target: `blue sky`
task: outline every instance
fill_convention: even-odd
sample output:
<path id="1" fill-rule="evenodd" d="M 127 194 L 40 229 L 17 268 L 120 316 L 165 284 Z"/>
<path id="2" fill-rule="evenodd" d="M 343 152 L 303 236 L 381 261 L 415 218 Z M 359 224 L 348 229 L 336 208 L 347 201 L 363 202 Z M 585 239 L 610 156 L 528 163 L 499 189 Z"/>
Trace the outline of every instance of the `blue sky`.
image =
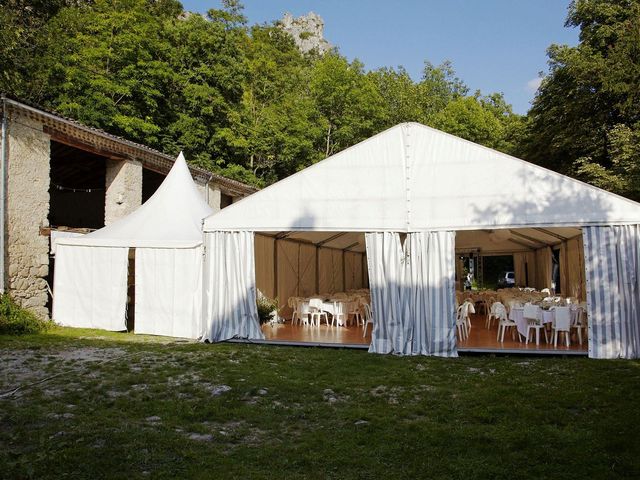
<path id="1" fill-rule="evenodd" d="M 569 0 L 244 0 L 245 12 L 250 24 L 270 22 L 289 12 L 296 16 L 313 11 L 321 15 L 325 23 L 325 38 L 350 60 L 358 58 L 368 70 L 384 66 L 404 66 L 415 80 L 419 80 L 425 59 L 437 65 L 446 59 L 452 62 L 457 74 L 473 91 L 480 89 L 483 93 L 502 92 L 517 113 L 527 113 L 537 85 L 538 72 L 547 70 L 546 48 L 553 43 L 575 45 L 578 41 L 578 30 L 563 27 Z M 203 12 L 211 8 L 220 8 L 220 0 L 182 0 L 186 10 Z"/>

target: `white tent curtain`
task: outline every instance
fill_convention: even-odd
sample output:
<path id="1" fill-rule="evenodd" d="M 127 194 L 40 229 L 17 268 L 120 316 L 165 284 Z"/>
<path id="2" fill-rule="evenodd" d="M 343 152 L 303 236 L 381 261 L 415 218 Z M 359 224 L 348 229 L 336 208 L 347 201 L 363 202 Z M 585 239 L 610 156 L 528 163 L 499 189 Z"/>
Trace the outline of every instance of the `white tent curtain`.
<path id="1" fill-rule="evenodd" d="M 587 227 L 583 230 L 587 293 L 589 316 L 589 356 L 593 358 L 638 358 L 640 354 L 640 225 Z"/>
<path id="2" fill-rule="evenodd" d="M 222 341 L 233 338 L 264 339 L 257 313 L 255 279 L 254 238 L 253 232 L 239 231 L 237 232 L 213 232 L 205 234 L 205 246 L 207 254 L 204 265 L 203 285 L 204 291 L 203 320 L 203 341 Z"/>
<path id="3" fill-rule="evenodd" d="M 202 247 L 195 248 L 170 249 L 137 248 L 135 254 L 135 332 L 137 333 L 196 339 L 201 335 L 202 299 Z"/>
<path id="4" fill-rule="evenodd" d="M 457 356 L 455 330 L 455 232 L 413 232 L 407 235 L 403 247 L 398 233 L 366 233 L 366 244 L 374 322 L 370 352 L 420 355 Z"/>
<path id="5" fill-rule="evenodd" d="M 406 354 L 411 354 L 411 345 L 412 325 L 408 317 L 408 313 L 405 309 L 406 303 L 403 297 L 407 292 L 403 290 L 404 282 L 404 269 L 405 255 L 402 248 L 399 234 L 390 232 L 365 233 L 373 318 L 372 341 L 368 352 L 385 354 L 389 353 Z"/>
<path id="6" fill-rule="evenodd" d="M 405 280 L 408 293 L 405 297 L 408 303 L 408 320 L 414 323 L 412 340 L 411 353 L 415 355 L 429 355 L 449 357 L 457 356 L 455 330 L 455 232 L 443 231 L 441 232 L 421 232 L 408 234 L 405 243 L 405 250 L 409 251 L 408 260 L 405 264 L 406 271 Z"/>
<path id="7" fill-rule="evenodd" d="M 113 331 L 126 330 L 128 248 L 116 247 L 101 247 L 57 245 L 54 285 L 53 319 L 60 325 L 74 327 L 103 329 Z"/>

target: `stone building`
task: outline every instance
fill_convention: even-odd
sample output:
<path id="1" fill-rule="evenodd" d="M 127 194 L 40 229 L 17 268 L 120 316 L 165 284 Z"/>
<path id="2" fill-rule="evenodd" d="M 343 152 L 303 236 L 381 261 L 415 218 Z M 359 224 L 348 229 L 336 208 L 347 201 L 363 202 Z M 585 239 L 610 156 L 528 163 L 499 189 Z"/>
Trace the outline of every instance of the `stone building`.
<path id="1" fill-rule="evenodd" d="M 2 292 L 9 292 L 18 303 L 44 317 L 49 316 L 51 301 L 49 287 L 52 283 L 55 256 L 51 254 L 51 237 L 54 232 L 86 232 L 103 227 L 132 212 L 153 194 L 171 168 L 174 157 L 22 102 L 1 97 L 2 135 L 0 149 L 0 236 L 0 275 Z M 216 211 L 253 192 L 256 188 L 191 166 L 191 173 L 207 202 Z"/>

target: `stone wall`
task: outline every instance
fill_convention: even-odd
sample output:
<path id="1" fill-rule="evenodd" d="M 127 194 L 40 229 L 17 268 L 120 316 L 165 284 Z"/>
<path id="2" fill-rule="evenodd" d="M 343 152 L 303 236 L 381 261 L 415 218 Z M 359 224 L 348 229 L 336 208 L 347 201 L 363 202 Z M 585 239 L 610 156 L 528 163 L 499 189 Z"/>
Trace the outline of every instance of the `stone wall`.
<path id="1" fill-rule="evenodd" d="M 210 207 L 212 208 L 214 213 L 220 211 L 220 199 L 221 193 L 219 187 L 216 185 L 211 183 L 207 184 L 196 182 L 197 189 L 201 194 Z"/>
<path id="2" fill-rule="evenodd" d="M 49 237 L 40 235 L 40 227 L 48 227 L 50 167 L 50 137 L 42 131 L 42 124 L 22 117 L 10 119 L 8 137 L 7 227 L 7 257 L 8 289 L 19 304 L 44 318 L 48 316 L 47 308 L 48 294 L 45 279 L 48 273 L 49 263 Z"/>
<path id="3" fill-rule="evenodd" d="M 132 161 L 125 161 L 107 160 L 106 167 L 106 176 L 105 185 L 106 189 L 105 200 L 105 225 L 108 225 L 136 210 L 142 204 L 142 167 L 141 163 Z"/>

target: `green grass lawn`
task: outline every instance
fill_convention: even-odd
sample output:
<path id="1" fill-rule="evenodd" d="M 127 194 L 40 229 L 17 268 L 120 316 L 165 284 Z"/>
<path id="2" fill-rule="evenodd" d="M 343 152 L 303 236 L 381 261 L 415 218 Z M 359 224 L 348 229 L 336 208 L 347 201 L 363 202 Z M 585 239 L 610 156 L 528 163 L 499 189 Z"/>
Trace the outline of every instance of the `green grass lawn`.
<path id="1" fill-rule="evenodd" d="M 596 361 L 583 358 L 561 358 L 468 356 L 457 359 L 381 356 L 361 351 L 229 344 L 213 345 L 173 342 L 167 339 L 92 331 L 57 328 L 45 334 L 19 337 L 0 336 L 0 394 L 26 385 L 11 395 L 0 398 L 0 478 L 337 478 L 462 478 L 505 478 L 640 478 L 640 361 Z M 48 381 L 29 385 L 57 374 Z"/>

